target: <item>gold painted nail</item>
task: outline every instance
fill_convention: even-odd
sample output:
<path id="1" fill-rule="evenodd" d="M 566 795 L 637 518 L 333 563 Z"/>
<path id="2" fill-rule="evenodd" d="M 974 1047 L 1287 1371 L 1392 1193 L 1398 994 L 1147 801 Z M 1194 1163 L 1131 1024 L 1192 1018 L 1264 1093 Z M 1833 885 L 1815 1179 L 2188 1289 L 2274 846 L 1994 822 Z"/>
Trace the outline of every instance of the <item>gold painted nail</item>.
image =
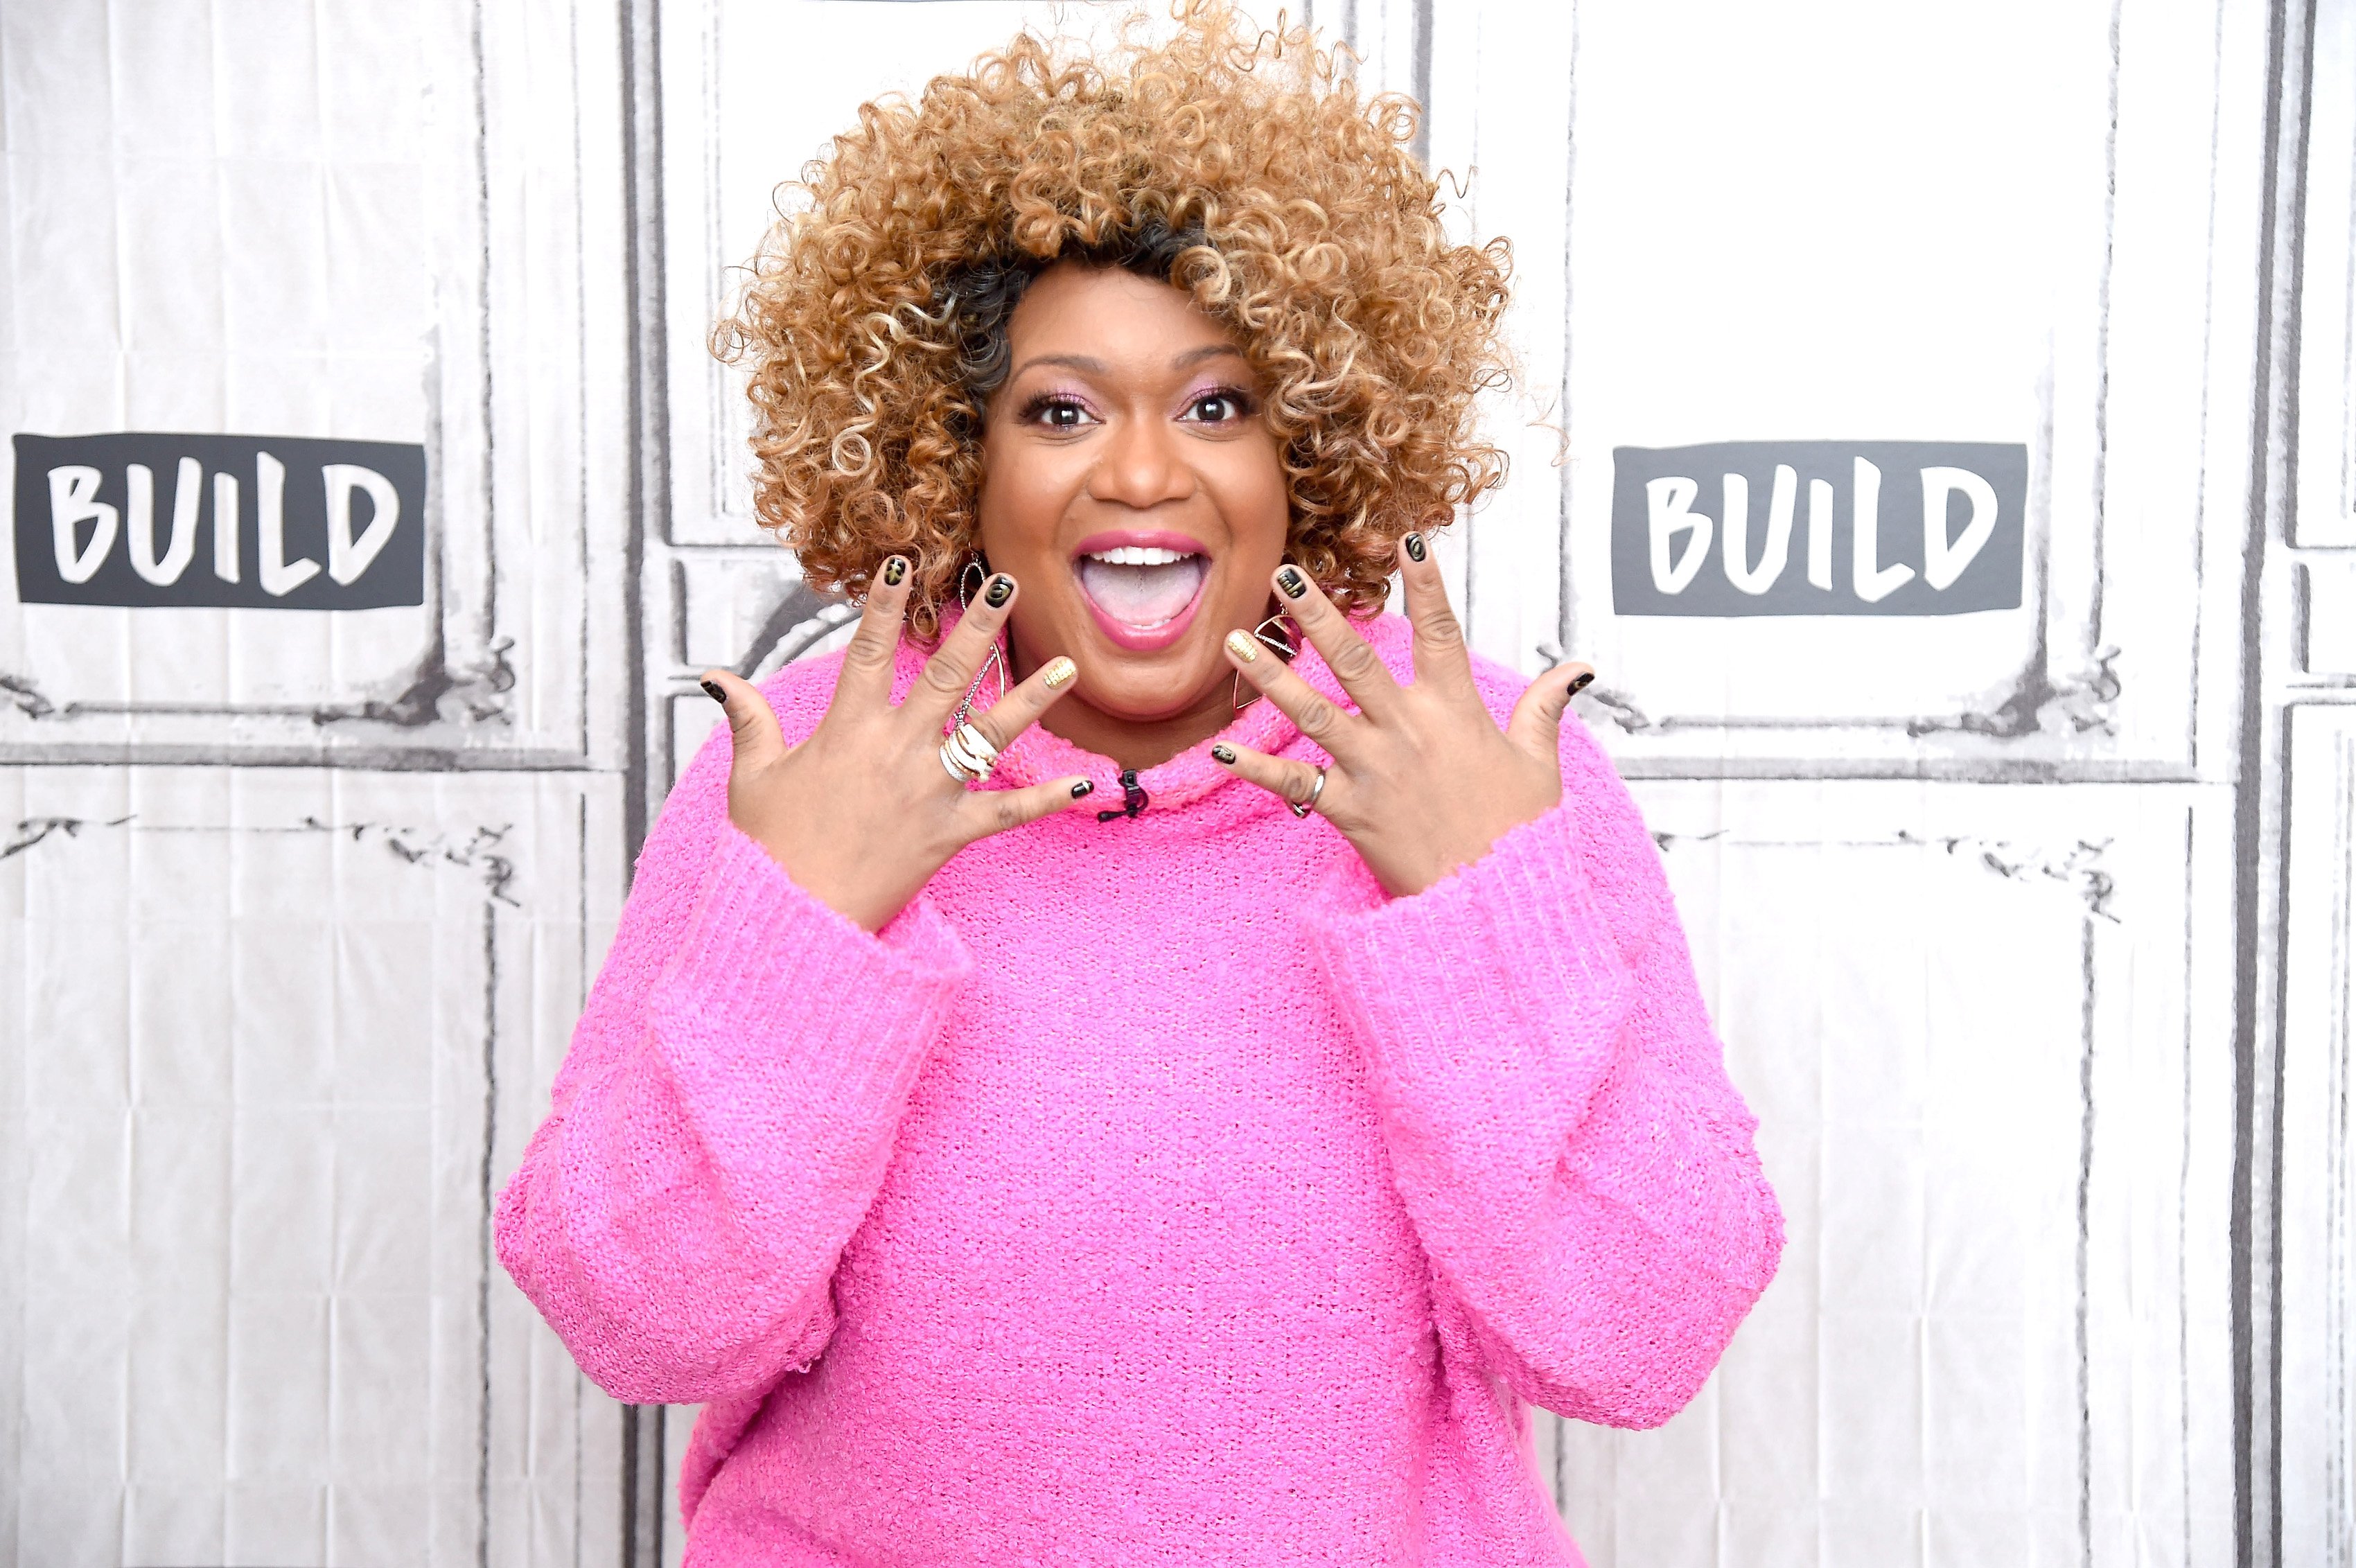
<path id="1" fill-rule="evenodd" d="M 1069 657 L 1058 656 L 1046 666 L 1042 673 L 1043 683 L 1050 689 L 1059 688 L 1070 681 L 1076 674 L 1076 666 Z"/>
<path id="2" fill-rule="evenodd" d="M 1228 652 L 1240 661 L 1246 663 L 1255 662 L 1259 656 L 1254 639 L 1241 629 L 1230 631 L 1226 639 L 1225 645 Z"/>

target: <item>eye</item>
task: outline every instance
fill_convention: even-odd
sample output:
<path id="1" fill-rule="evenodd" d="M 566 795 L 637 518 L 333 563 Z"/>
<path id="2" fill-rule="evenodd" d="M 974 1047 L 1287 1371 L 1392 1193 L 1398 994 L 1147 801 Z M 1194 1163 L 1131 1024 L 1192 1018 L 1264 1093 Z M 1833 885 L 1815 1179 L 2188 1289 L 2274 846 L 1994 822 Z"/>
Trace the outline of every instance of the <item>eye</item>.
<path id="1" fill-rule="evenodd" d="M 1244 394 L 1233 389 L 1224 388 L 1197 396 L 1188 406 L 1187 416 L 1197 422 L 1213 423 L 1231 422 L 1245 417 L 1251 411 L 1249 400 Z"/>
<path id="2" fill-rule="evenodd" d="M 1046 394 L 1031 400 L 1023 411 L 1023 421 L 1059 431 L 1076 430 L 1092 421 L 1092 416 L 1087 407 L 1076 400 L 1067 396 Z"/>

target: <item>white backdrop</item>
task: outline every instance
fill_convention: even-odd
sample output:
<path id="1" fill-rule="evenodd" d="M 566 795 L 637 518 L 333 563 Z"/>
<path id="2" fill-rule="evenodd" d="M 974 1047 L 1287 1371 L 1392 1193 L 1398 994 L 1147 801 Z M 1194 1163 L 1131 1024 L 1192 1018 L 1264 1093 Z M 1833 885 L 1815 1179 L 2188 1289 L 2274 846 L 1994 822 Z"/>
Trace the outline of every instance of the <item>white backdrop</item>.
<path id="1" fill-rule="evenodd" d="M 2356 0 L 1987 0 L 1976 5 L 1315 0 L 1308 18 L 1359 50 L 1363 78 L 1428 102 L 1428 156 L 1461 178 L 1460 232 L 1514 238 L 1520 387 L 1488 411 L 1515 475 L 1443 547 L 1475 644 L 1532 673 L 1566 650 L 1603 672 L 1581 704 L 1648 812 L 1791 1229 L 1783 1271 L 1691 1410 L 1647 1435 L 1539 1419 L 1542 1476 L 1596 1564 L 2356 1563 L 2356 1161 L 2351 1161 L 2351 933 L 2356 932 Z M 915 86 L 1029 24 L 1095 32 L 1107 14 L 993 0 L 27 0 L 0 11 L 0 196 L 7 213 L 0 402 L 12 434 L 157 431 L 422 443 L 427 456 L 424 603 L 359 611 L 0 605 L 0 993 L 15 1023 L 0 1082 L 0 1561 L 29 1564 L 676 1562 L 664 1496 L 691 1413 L 623 1412 L 586 1385 L 488 1256 L 487 1205 L 537 1117 L 649 815 L 713 717 L 691 677 L 712 663 L 755 673 L 830 645 L 842 621 L 750 523 L 736 392 L 703 337 L 783 179 L 876 91 Z M 1959 615 L 1649 617 L 1614 610 L 1614 449 L 1797 441 L 2019 443 L 2028 457 L 2020 606 Z"/>

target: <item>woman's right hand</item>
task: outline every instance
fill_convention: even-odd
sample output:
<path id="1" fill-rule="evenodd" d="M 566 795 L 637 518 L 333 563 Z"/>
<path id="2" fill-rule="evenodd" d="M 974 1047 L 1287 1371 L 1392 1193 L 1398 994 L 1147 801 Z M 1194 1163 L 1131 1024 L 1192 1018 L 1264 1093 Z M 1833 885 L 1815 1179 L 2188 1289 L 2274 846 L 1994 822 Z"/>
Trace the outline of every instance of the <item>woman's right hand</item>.
<path id="1" fill-rule="evenodd" d="M 729 788 L 729 819 L 771 855 L 801 888 L 871 933 L 879 930 L 916 897 L 935 871 L 969 843 L 1071 806 L 1091 792 L 1087 779 L 1076 775 L 1020 789 L 979 791 L 952 779 L 939 754 L 948 720 L 973 683 L 1012 607 L 1016 586 L 1011 576 L 995 575 L 934 655 L 903 703 L 894 707 L 890 697 L 908 588 L 905 561 L 895 556 L 878 572 L 824 718 L 806 741 L 788 749 L 774 711 L 755 686 L 724 669 L 706 672 L 703 687 L 724 706 L 734 742 Z M 1068 658 L 1053 659 L 970 722 L 1002 751 L 1069 688 L 1076 672 Z"/>

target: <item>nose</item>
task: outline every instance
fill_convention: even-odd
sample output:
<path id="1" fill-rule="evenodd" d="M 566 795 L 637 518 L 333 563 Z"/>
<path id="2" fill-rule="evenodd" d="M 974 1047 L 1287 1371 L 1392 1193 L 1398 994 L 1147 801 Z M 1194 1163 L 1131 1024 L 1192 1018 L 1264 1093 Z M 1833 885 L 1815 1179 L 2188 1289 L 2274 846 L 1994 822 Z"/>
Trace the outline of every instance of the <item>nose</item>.
<path id="1" fill-rule="evenodd" d="M 1118 419 L 1099 449 L 1101 457 L 1089 474 L 1087 488 L 1091 499 L 1141 509 L 1188 498 L 1195 489 L 1195 477 L 1180 447 L 1178 436 L 1167 421 L 1148 416 Z"/>

